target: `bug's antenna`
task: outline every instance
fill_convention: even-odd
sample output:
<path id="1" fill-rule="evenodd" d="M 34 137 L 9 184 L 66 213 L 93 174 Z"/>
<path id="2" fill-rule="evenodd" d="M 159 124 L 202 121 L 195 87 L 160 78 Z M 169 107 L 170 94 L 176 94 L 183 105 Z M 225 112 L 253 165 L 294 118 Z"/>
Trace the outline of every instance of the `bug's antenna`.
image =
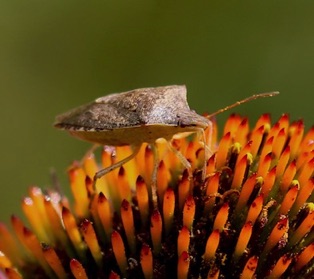
<path id="1" fill-rule="evenodd" d="M 275 92 L 271 92 L 265 93 L 255 94 L 251 96 L 236 102 L 237 103 L 235 103 L 224 108 L 220 109 L 217 111 L 205 117 L 210 118 L 225 111 L 235 107 L 242 104 L 259 98 L 270 97 L 280 94 L 279 93 L 278 91 L 273 91 Z"/>

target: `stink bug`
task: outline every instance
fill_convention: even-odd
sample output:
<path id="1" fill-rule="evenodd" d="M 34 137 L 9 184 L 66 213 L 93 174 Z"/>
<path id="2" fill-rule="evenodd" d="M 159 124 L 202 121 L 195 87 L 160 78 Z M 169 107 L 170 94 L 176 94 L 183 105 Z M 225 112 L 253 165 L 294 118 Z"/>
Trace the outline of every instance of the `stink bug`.
<path id="1" fill-rule="evenodd" d="M 131 145 L 133 148 L 133 153 L 129 156 L 104 169 L 97 172 L 94 177 L 94 183 L 99 178 L 116 168 L 121 166 L 136 156 L 140 148 L 141 144 L 145 142 L 154 145 L 156 140 L 160 138 L 164 138 L 169 142 L 174 135 L 180 133 L 200 133 L 203 138 L 205 153 L 205 166 L 210 153 L 205 143 L 211 143 L 211 130 L 209 132 L 209 138 L 205 140 L 205 135 L 204 130 L 207 128 L 211 129 L 212 124 L 208 117 L 204 117 L 189 108 L 187 101 L 186 87 L 182 85 L 166 86 L 137 89 L 126 92 L 113 94 L 98 98 L 95 101 L 69 111 L 56 117 L 54 126 L 61 129 L 66 130 L 73 136 L 83 140 L 91 142 L 95 144 L 116 146 Z M 252 96 L 218 111 L 210 116 L 217 114 L 240 104 L 259 97 L 265 97 L 277 94 L 277 92 L 267 93 Z M 176 153 L 187 169 L 191 165 L 178 151 L 169 144 L 170 149 Z M 204 166 L 203 176 L 205 179 L 205 168 Z M 153 177 L 153 183 L 156 177 Z"/>

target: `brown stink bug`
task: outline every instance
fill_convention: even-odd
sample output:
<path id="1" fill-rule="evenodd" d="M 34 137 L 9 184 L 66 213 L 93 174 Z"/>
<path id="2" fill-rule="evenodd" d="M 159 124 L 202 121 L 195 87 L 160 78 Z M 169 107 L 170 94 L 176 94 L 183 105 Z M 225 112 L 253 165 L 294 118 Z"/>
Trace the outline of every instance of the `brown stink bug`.
<path id="1" fill-rule="evenodd" d="M 205 166 L 210 152 L 204 143 L 210 143 L 211 139 L 211 132 L 206 140 L 204 130 L 207 128 L 211 129 L 212 123 L 209 119 L 198 114 L 189 108 L 187 101 L 186 87 L 182 85 L 167 86 L 137 89 L 126 92 L 113 94 L 98 98 L 95 101 L 69 111 L 56 117 L 55 127 L 66 130 L 73 136 L 86 141 L 101 145 L 117 146 L 130 145 L 133 147 L 133 154 L 107 168 L 101 170 L 95 174 L 94 181 L 116 168 L 121 166 L 136 156 L 140 148 L 141 144 L 145 142 L 154 145 L 156 140 L 160 138 L 164 138 L 169 142 L 175 134 L 182 133 L 200 133 L 203 138 L 205 153 Z M 218 111 L 210 116 L 217 114 L 242 103 L 260 97 L 272 96 L 277 92 L 254 95 L 250 97 Z M 188 168 L 190 163 L 175 149 L 170 144 L 169 146 L 178 156 L 183 164 Z M 205 177 L 205 171 L 203 171 L 203 177 Z"/>

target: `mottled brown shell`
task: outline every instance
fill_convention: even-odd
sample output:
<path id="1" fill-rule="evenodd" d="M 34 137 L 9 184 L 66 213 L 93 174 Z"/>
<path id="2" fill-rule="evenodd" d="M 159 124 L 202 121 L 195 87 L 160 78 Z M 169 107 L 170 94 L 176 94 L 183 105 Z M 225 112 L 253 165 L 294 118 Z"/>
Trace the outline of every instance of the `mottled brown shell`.
<path id="1" fill-rule="evenodd" d="M 195 131 L 206 128 L 209 124 L 209 120 L 199 115 L 190 109 L 187 102 L 186 93 L 186 87 L 183 85 L 175 85 L 162 87 L 135 89 L 127 92 L 113 94 L 98 98 L 93 102 L 69 111 L 56 117 L 55 127 L 69 131 L 72 135 L 81 139 L 96 143 L 111 145 L 120 145 L 154 141 L 158 138 L 164 138 L 168 139 L 175 134 L 179 132 L 184 132 Z"/>

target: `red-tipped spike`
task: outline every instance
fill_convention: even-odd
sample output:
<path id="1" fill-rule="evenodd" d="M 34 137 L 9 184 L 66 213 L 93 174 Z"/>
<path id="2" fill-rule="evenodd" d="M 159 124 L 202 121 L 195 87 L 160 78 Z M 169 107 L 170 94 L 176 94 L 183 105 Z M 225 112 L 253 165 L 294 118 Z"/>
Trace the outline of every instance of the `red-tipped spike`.
<path id="1" fill-rule="evenodd" d="M 273 229 L 268 238 L 263 253 L 268 253 L 272 248 L 276 246 L 283 236 L 287 233 L 289 227 L 288 218 L 286 217 L 284 217 L 280 220 L 279 220 Z"/>
<path id="2" fill-rule="evenodd" d="M 153 257 L 151 249 L 148 245 L 144 244 L 143 245 L 141 250 L 140 259 L 142 270 L 144 274 L 145 279 L 149 279 L 153 278 Z"/>
<path id="3" fill-rule="evenodd" d="M 254 276 L 258 263 L 258 257 L 256 256 L 252 256 L 252 257 L 248 259 L 242 273 L 240 277 L 242 279 L 246 279 L 255 278 L 252 276 Z"/>
<path id="4" fill-rule="evenodd" d="M 78 260 L 74 259 L 73 258 L 70 262 L 70 268 L 73 276 L 77 279 L 88 279 L 88 277 L 83 266 L 82 265 Z"/>
<path id="5" fill-rule="evenodd" d="M 113 224 L 112 223 L 112 219 L 113 213 L 112 215 L 111 209 L 110 202 L 102 192 L 100 192 L 98 196 L 97 210 L 99 218 L 106 235 L 107 239 L 108 240 L 109 240 L 113 229 L 112 228 Z"/>
<path id="6" fill-rule="evenodd" d="M 238 238 L 234 254 L 236 258 L 240 257 L 244 252 L 246 248 L 251 237 L 253 227 L 251 222 L 246 222 L 248 223 L 245 223 L 241 230 L 240 234 Z"/>
<path id="7" fill-rule="evenodd" d="M 188 228 L 184 226 L 179 232 L 177 244 L 178 249 L 177 254 L 178 252 L 178 257 L 185 251 L 189 251 L 190 239 L 190 232 Z"/>
<path id="8" fill-rule="evenodd" d="M 50 267 L 51 267 L 58 277 L 59 278 L 68 278 L 67 274 L 64 268 L 63 267 L 62 263 L 56 252 L 52 247 L 48 246 L 44 246 L 43 249 L 43 254 L 45 259 L 48 263 Z"/>
<path id="9" fill-rule="evenodd" d="M 293 258 L 291 256 L 287 255 L 283 255 L 277 262 L 269 275 L 270 278 L 280 278 L 282 275 L 287 269 L 292 261 Z"/>
<path id="10" fill-rule="evenodd" d="M 154 253 L 159 253 L 160 249 L 161 251 L 161 246 L 162 228 L 162 219 L 160 214 L 158 210 L 154 210 L 154 211 L 151 217 L 151 225 L 150 229 L 152 241 L 153 245 Z"/>
<path id="11" fill-rule="evenodd" d="M 87 245 L 90 250 L 93 257 L 98 265 L 101 266 L 102 264 L 102 254 L 101 249 L 99 245 L 95 231 L 92 224 L 89 220 L 86 219 L 82 222 L 81 227 L 81 231 L 85 241 Z"/>
<path id="12" fill-rule="evenodd" d="M 207 240 L 205 251 L 205 252 L 203 256 L 206 261 L 209 261 L 215 257 L 216 251 L 218 247 L 220 240 L 220 233 L 218 229 L 215 229 L 209 236 Z"/>
<path id="13" fill-rule="evenodd" d="M 231 136 L 230 132 L 229 132 L 224 135 L 219 144 L 219 145 L 216 156 L 216 168 L 219 169 L 224 166 L 227 159 L 227 157 L 229 149 L 231 142 Z"/>
<path id="14" fill-rule="evenodd" d="M 190 259 L 188 252 L 184 251 L 180 256 L 178 260 L 177 273 L 177 278 L 180 279 L 184 279 L 188 278 L 188 273 L 189 269 Z"/>
<path id="15" fill-rule="evenodd" d="M 142 222 L 144 225 L 147 221 L 149 213 L 149 199 L 148 192 L 144 179 L 140 176 L 138 176 L 136 183 L 136 193 L 138 204 L 139 209 L 141 217 Z"/>
<path id="16" fill-rule="evenodd" d="M 224 203 L 221 207 L 219 211 L 216 216 L 213 227 L 213 230 L 219 230 L 220 232 L 224 230 L 226 224 L 228 219 L 229 210 L 229 206 L 228 203 Z"/>
<path id="17" fill-rule="evenodd" d="M 186 227 L 191 230 L 194 219 L 196 207 L 195 202 L 193 198 L 193 196 L 189 196 L 186 200 L 183 211 L 183 226 L 187 226 Z"/>
<path id="18" fill-rule="evenodd" d="M 123 200 L 121 207 L 121 217 L 124 229 L 125 229 L 125 231 L 128 242 L 130 248 L 132 253 L 134 253 L 136 248 L 135 245 L 136 245 L 135 238 L 134 224 L 134 220 L 133 215 L 132 208 L 129 202 L 125 200 Z"/>
<path id="19" fill-rule="evenodd" d="M 163 203 L 163 216 L 166 234 L 168 234 L 169 233 L 173 222 L 175 206 L 175 196 L 174 191 L 170 188 L 168 188 L 165 193 Z"/>
<path id="20" fill-rule="evenodd" d="M 117 231 L 113 231 L 113 232 L 111 236 L 111 242 L 113 251 L 119 267 L 122 273 L 124 274 L 126 273 L 127 265 L 127 259 L 125 253 L 125 247 L 122 239 L 120 235 Z"/>

